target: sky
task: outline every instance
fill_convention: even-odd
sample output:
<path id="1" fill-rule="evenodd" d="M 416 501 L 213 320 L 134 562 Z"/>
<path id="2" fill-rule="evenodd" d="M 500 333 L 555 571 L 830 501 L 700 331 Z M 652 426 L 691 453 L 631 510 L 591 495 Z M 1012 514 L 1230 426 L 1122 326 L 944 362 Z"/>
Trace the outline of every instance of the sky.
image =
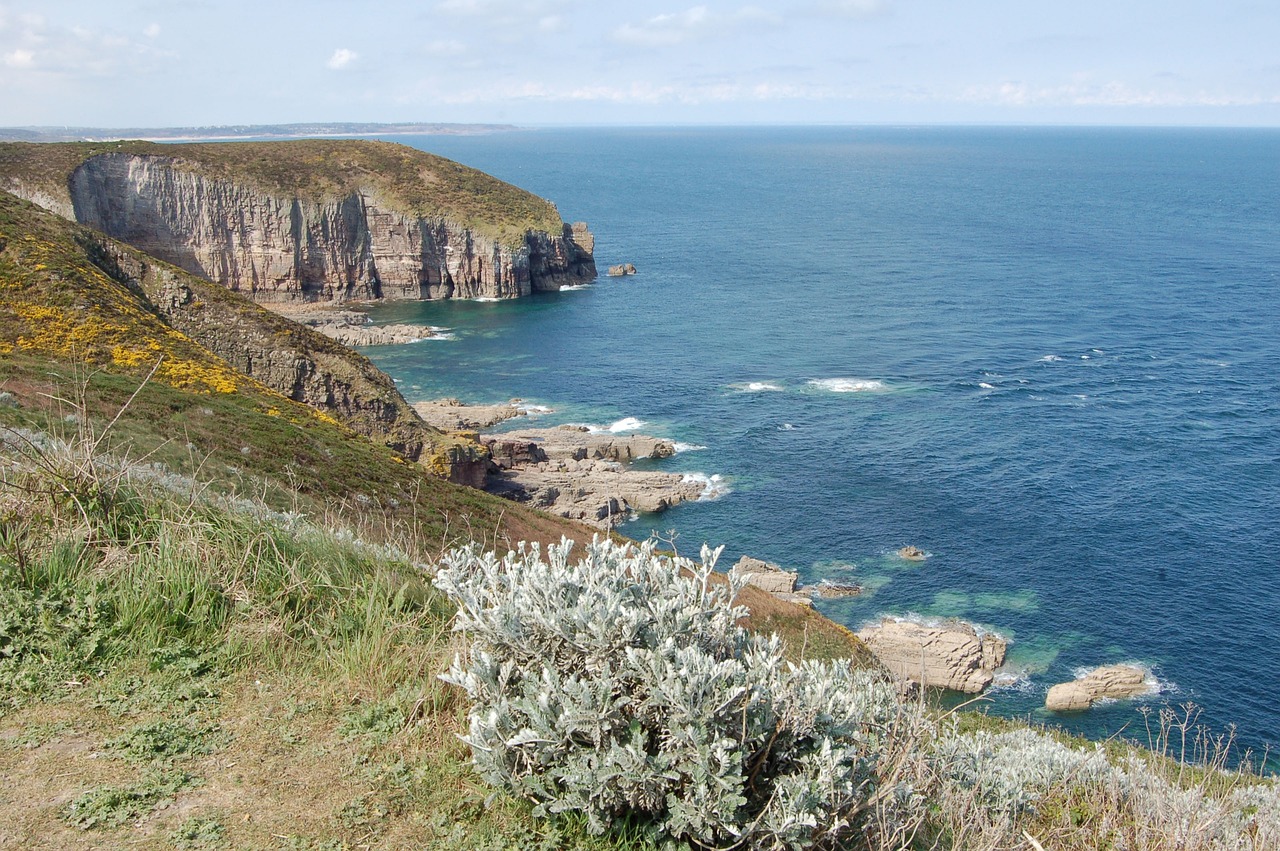
<path id="1" fill-rule="evenodd" d="M 365 5 L 347 0 L 0 0 L 0 126 L 172 127 L 332 121 L 510 123 L 524 125 L 803 124 L 1062 124 L 1280 126 L 1280 3 L 1275 0 L 968 0 L 778 0 L 774 3 L 707 0 L 379 0 Z"/>

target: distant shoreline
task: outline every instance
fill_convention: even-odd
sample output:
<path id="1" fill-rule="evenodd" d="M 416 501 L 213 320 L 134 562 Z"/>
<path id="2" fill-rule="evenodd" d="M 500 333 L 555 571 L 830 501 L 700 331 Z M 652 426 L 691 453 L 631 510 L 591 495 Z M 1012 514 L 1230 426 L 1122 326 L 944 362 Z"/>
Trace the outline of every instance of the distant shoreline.
<path id="1" fill-rule="evenodd" d="M 509 124 L 375 123 L 332 122 L 264 125 L 232 125 L 156 128 L 113 128 L 40 126 L 22 127 L 0 127 L 0 141 L 55 142 L 96 142 L 129 139 L 160 142 L 221 141 L 270 138 L 286 139 L 358 136 L 424 135 L 481 135 L 515 131 L 521 128 Z"/>

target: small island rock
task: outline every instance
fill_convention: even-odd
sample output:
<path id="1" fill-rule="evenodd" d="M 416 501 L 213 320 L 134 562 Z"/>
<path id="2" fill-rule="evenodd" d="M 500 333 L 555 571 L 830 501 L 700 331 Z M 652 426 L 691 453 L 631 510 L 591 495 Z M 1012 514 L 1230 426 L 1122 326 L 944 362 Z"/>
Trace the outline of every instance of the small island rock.
<path id="1" fill-rule="evenodd" d="M 1098 700 L 1104 698 L 1124 699 L 1151 691 L 1147 678 L 1147 672 L 1141 668 L 1129 665 L 1112 665 L 1097 668 L 1081 678 L 1070 682 L 1057 684 L 1050 688 L 1046 698 L 1045 707 L 1051 711 L 1076 711 L 1090 708 Z"/>
<path id="2" fill-rule="evenodd" d="M 897 551 L 897 555 L 904 559 L 916 561 L 920 561 L 925 559 L 927 555 L 924 551 L 912 545 L 908 545 L 901 548 Z"/>
<path id="3" fill-rule="evenodd" d="M 611 277 L 619 277 L 633 275 L 637 273 L 636 267 L 630 263 L 612 265 L 608 268 L 607 275 Z"/>

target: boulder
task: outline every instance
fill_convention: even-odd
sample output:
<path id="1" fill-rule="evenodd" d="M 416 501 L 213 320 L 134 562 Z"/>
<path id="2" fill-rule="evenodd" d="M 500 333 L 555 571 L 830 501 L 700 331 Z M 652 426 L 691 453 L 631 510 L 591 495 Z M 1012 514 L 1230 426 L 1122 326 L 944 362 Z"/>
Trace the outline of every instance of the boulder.
<path id="1" fill-rule="evenodd" d="M 778 595 L 791 595 L 796 591 L 797 573 L 784 570 L 777 565 L 743 555 L 730 571 L 731 576 L 744 578 L 748 583 L 770 593 Z"/>
<path id="2" fill-rule="evenodd" d="M 618 277 L 632 275 L 637 273 L 636 267 L 630 263 L 626 263 L 608 267 L 607 275 L 611 277 Z"/>
<path id="3" fill-rule="evenodd" d="M 916 561 L 924 560 L 927 556 L 925 552 L 919 548 L 912 545 L 908 545 L 901 548 L 897 551 L 897 555 L 904 559 Z"/>
<path id="4" fill-rule="evenodd" d="M 927 687 L 945 688 L 967 693 L 980 693 L 994 678 L 994 671 L 1004 663 L 1007 646 L 1004 639 L 992 633 L 980 633 L 972 625 L 959 621 L 933 626 L 885 618 L 877 625 L 862 629 L 857 634 L 889 672 L 901 679 L 919 683 Z"/>
<path id="5" fill-rule="evenodd" d="M 1098 700 L 1104 698 L 1123 699 L 1150 692 L 1146 671 L 1139 667 L 1127 665 L 1112 665 L 1097 668 L 1080 678 L 1070 682 L 1057 684 L 1050 688 L 1046 698 L 1046 708 L 1052 711 L 1074 711 L 1088 709 Z"/>

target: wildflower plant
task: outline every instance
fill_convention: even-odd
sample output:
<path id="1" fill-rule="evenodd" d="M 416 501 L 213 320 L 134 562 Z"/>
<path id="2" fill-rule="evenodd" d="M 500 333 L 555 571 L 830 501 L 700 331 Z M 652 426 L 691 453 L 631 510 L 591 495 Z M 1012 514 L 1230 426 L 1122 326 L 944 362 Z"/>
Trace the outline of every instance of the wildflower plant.
<path id="1" fill-rule="evenodd" d="M 892 761 L 903 709 L 892 686 L 874 674 L 852 670 L 847 662 L 787 664 L 778 638 L 750 635 L 737 623 L 747 612 L 731 602 L 740 587 L 712 578 L 719 551 L 703 547 L 700 562 L 658 555 L 652 544 L 632 545 L 597 539 L 573 562 L 569 540 L 546 548 L 526 544 L 502 558 L 468 546 L 445 556 L 434 581 L 459 607 L 455 627 L 470 637 L 470 648 L 442 678 L 465 689 L 472 701 L 468 736 L 476 769 L 488 782 L 535 802 L 537 814 L 580 813 L 595 833 L 621 817 L 639 818 L 660 833 L 703 847 L 800 848 L 827 846 L 846 836 L 896 829 L 919 803 L 907 778 Z"/>

